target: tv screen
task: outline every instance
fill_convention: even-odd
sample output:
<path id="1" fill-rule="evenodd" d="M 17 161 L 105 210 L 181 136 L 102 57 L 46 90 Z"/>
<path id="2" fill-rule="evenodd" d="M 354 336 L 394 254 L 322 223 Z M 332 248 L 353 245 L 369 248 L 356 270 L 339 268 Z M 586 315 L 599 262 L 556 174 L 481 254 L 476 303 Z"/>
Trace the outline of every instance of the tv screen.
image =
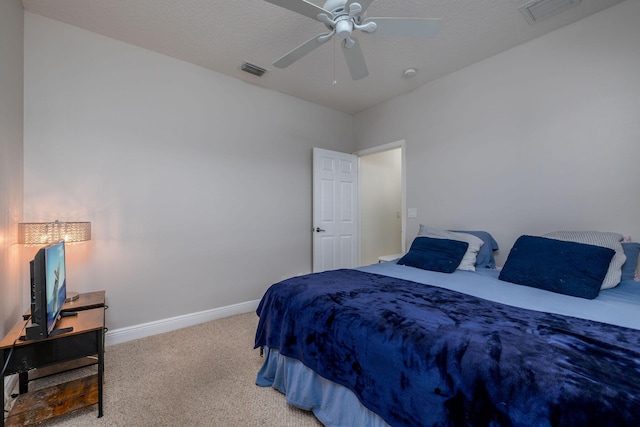
<path id="1" fill-rule="evenodd" d="M 44 339 L 52 334 L 66 298 L 66 278 L 65 249 L 64 242 L 62 241 L 38 250 L 34 258 L 30 263 L 31 281 L 31 323 L 26 332 L 26 339 Z M 59 329 L 60 333 L 65 332 Z"/>
<path id="2" fill-rule="evenodd" d="M 46 311 L 47 319 L 47 335 L 54 329 L 62 307 L 66 298 L 66 279 L 65 256 L 65 250 L 64 241 L 45 247 L 46 289 L 46 301 L 47 307 Z"/>

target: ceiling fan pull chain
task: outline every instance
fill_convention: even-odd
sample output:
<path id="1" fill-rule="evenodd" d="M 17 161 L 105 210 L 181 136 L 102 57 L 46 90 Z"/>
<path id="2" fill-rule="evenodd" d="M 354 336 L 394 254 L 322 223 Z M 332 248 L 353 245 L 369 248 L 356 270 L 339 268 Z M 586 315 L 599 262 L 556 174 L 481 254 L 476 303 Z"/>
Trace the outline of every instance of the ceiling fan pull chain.
<path id="1" fill-rule="evenodd" d="M 333 47 L 333 78 L 332 83 L 333 85 L 337 85 L 336 74 L 336 46 L 337 42 L 335 38 L 334 40 Z"/>

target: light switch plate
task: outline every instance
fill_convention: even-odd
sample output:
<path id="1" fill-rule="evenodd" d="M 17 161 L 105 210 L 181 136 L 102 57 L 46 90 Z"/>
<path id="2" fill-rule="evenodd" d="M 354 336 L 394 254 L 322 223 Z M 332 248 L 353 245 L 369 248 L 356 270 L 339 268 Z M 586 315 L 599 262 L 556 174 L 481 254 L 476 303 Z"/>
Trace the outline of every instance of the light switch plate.
<path id="1" fill-rule="evenodd" d="M 408 208 L 407 212 L 408 216 L 408 218 L 417 218 L 417 208 Z"/>

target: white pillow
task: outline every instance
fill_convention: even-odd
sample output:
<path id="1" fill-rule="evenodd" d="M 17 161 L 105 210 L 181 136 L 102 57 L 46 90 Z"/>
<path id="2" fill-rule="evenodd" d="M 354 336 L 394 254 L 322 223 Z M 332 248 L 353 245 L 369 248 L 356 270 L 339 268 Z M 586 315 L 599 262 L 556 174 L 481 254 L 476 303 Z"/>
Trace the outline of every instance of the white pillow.
<path id="1" fill-rule="evenodd" d="M 546 234 L 542 237 L 552 238 L 558 240 L 569 241 L 603 247 L 613 249 L 615 254 L 611 261 L 606 275 L 601 286 L 601 290 L 616 287 L 620 282 L 622 273 L 621 269 L 626 260 L 626 257 L 621 242 L 624 238 L 620 233 L 589 231 L 559 231 Z"/>
<path id="2" fill-rule="evenodd" d="M 484 243 L 481 239 L 471 234 L 454 232 L 427 227 L 421 224 L 418 235 L 427 237 L 453 240 L 467 242 L 468 246 L 467 250 L 457 269 L 462 270 L 475 271 L 475 265 L 478 252 L 480 248 Z"/>

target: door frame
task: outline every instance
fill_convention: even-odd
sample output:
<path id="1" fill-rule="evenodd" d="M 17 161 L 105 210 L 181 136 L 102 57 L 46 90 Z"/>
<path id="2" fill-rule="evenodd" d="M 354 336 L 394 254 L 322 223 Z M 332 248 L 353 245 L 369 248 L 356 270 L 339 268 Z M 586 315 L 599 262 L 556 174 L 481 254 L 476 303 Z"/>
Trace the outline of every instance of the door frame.
<path id="1" fill-rule="evenodd" d="M 399 148 L 401 152 L 401 237 L 400 247 L 402 253 L 406 252 L 406 222 L 407 224 L 406 209 L 406 147 L 405 140 L 403 139 L 374 147 L 357 151 L 353 153 L 358 157 L 358 162 L 360 162 L 360 157 Z M 361 223 L 362 207 L 358 205 L 358 250 L 359 264 L 362 263 L 360 246 L 361 244 Z M 361 168 L 358 164 L 358 176 L 359 182 L 361 182 Z M 360 184 L 358 186 L 358 203 L 360 203 Z"/>

